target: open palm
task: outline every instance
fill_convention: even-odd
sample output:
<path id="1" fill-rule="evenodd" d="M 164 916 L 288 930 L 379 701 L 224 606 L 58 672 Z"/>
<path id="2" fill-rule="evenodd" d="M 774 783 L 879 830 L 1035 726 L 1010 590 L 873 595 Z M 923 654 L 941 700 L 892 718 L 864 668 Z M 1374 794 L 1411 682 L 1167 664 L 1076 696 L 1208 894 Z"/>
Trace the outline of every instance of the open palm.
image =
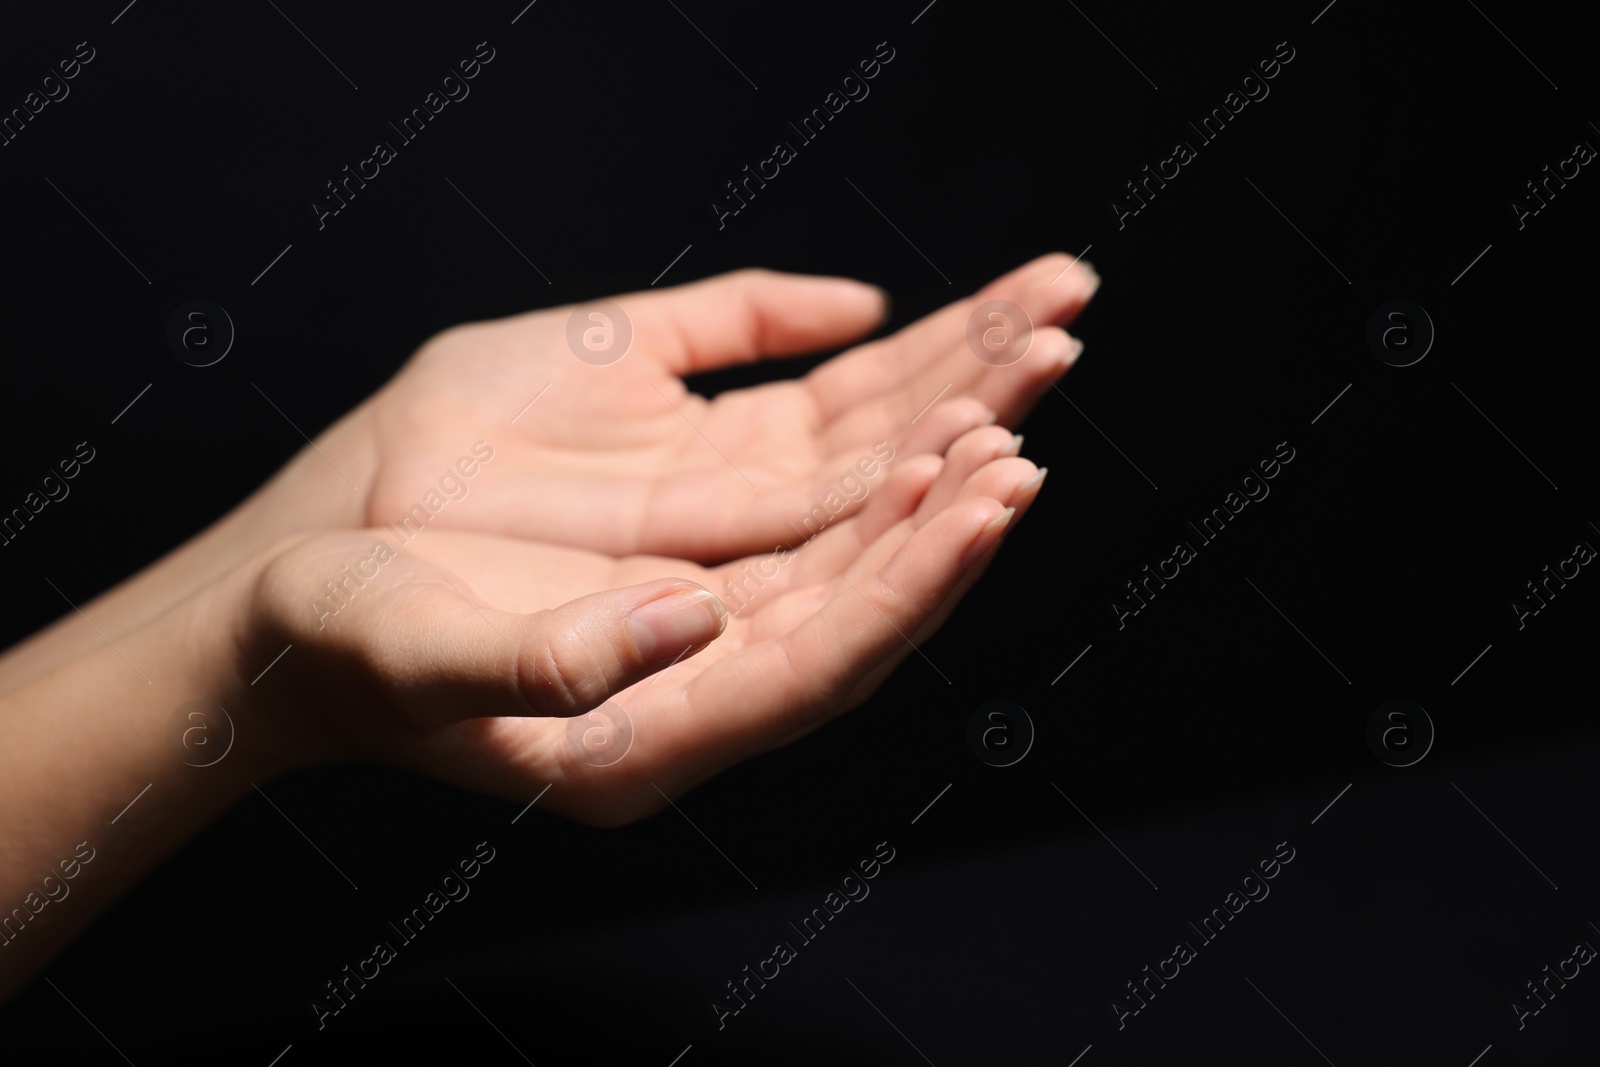
<path id="1" fill-rule="evenodd" d="M 1058 253 L 1038 259 L 894 334 L 847 351 L 798 379 L 729 391 L 709 400 L 689 392 L 683 378 L 730 365 L 824 350 L 857 339 L 881 321 L 885 308 L 880 291 L 850 280 L 742 271 L 671 289 L 618 296 L 614 304 L 558 308 L 454 328 L 431 340 L 364 408 L 377 466 L 360 523 L 396 522 L 474 441 L 485 440 L 496 454 L 472 485 L 473 499 L 440 510 L 437 526 L 526 538 L 613 554 L 650 553 L 709 563 L 796 542 L 797 524 L 878 441 L 889 441 L 899 455 L 942 454 L 959 435 L 995 419 L 1014 425 L 1070 364 L 1079 347 L 1059 326 L 1080 312 L 1099 282 L 1092 269 Z M 968 321 L 977 305 L 992 298 L 1014 301 L 1034 323 L 1031 350 L 1014 366 L 989 366 L 968 349 Z M 581 328 L 595 329 L 602 354 L 579 358 L 568 334 L 575 312 Z M 632 330 L 626 353 L 612 362 L 604 348 Z"/>
<path id="2" fill-rule="evenodd" d="M 267 698 L 299 708 L 289 746 L 307 760 L 374 759 L 519 802 L 553 787 L 541 806 L 595 825 L 629 822 L 742 758 L 785 743 L 860 702 L 940 623 L 986 564 L 1014 509 L 1024 512 L 1039 490 L 1042 474 L 1030 461 L 1012 456 L 1012 434 L 993 426 L 965 434 L 944 457 L 920 456 L 901 464 L 854 516 L 835 524 L 781 563 L 762 556 L 769 574 L 749 602 L 693 647 L 641 657 L 624 630 L 629 611 L 691 581 L 715 590 L 750 560 L 706 568 L 681 559 L 639 555 L 616 559 L 590 551 L 486 535 L 430 530 L 402 548 L 338 611 L 318 621 L 306 606 L 305 592 L 373 542 L 372 531 L 316 535 L 277 557 L 258 580 L 254 640 L 264 651 L 292 641 L 297 653 L 272 674 Z M 612 762 L 587 758 L 584 735 L 595 728 L 582 714 L 596 707 L 624 729 L 625 756 Z"/>

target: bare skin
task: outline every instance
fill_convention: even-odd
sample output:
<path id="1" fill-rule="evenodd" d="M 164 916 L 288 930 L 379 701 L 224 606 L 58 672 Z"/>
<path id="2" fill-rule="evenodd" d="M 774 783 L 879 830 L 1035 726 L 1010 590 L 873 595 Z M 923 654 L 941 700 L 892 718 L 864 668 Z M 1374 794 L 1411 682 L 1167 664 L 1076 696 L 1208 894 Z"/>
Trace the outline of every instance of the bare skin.
<path id="1" fill-rule="evenodd" d="M 565 347 L 566 308 L 461 328 L 431 340 L 393 381 L 325 433 L 231 516 L 85 609 L 110 642 L 81 619 L 66 619 L 0 658 L 0 918 L 24 910 L 0 938 L 0 999 L 12 994 L 120 893 L 242 796 L 292 768 L 375 761 L 524 804 L 549 786 L 540 807 L 591 825 L 618 825 L 641 817 L 734 763 L 797 738 L 864 700 L 947 616 L 1039 493 L 1042 475 L 989 413 L 1015 421 L 1066 368 L 1077 346 L 1057 327 L 1040 329 L 1023 364 L 989 368 L 966 351 L 963 330 L 975 297 L 826 363 L 804 379 L 706 401 L 686 396 L 679 375 L 734 361 L 839 343 L 868 329 L 882 313 L 877 292 L 857 283 L 743 273 L 667 291 L 619 298 L 638 331 L 628 357 L 606 368 L 579 363 Z M 897 441 L 895 459 L 866 496 L 778 564 L 772 547 L 797 540 L 786 526 L 878 440 Z M 377 524 L 409 505 L 477 438 L 496 448 L 466 496 L 408 543 Z M 213 767 L 185 766 L 167 732 L 176 708 L 196 700 L 226 708 L 238 732 L 233 749 Z M 1071 261 L 1048 256 L 993 284 L 1044 323 L 1076 314 L 1093 285 L 1071 298 L 1033 293 Z M 584 757 L 580 714 L 602 707 L 633 728 L 626 757 L 604 766 Z M 549 380 L 569 385 L 571 412 L 553 401 L 540 419 L 510 417 Z M 716 592 L 752 564 L 771 572 L 751 598 L 726 606 Z M 323 591 L 353 567 L 366 577 L 333 601 Z M 51 903 L 81 842 L 95 852 Z"/>
<path id="2" fill-rule="evenodd" d="M 849 343 L 881 321 L 885 296 L 873 287 L 852 280 L 741 271 L 670 289 L 617 296 L 635 331 L 626 357 L 604 368 L 581 363 L 567 347 L 568 306 L 453 328 L 428 341 L 385 386 L 329 428 L 253 495 L 205 532 L 81 609 L 109 637 L 129 631 L 282 538 L 319 529 L 364 527 L 397 520 L 473 441 L 485 440 L 497 451 L 470 507 L 448 508 L 438 518 L 439 525 L 619 553 L 650 552 L 712 564 L 795 541 L 789 524 L 817 502 L 831 481 L 881 439 L 891 442 L 900 457 L 942 453 L 963 433 L 992 419 L 1014 427 L 1070 365 L 1078 346 L 1063 328 L 1082 310 L 1100 283 L 1092 269 L 1059 252 L 1040 257 L 888 337 L 848 350 L 800 379 L 735 390 L 709 401 L 686 391 L 684 375 Z M 1032 351 L 1013 367 L 989 367 L 974 358 L 964 338 L 968 317 L 980 302 L 1009 299 L 1026 309 L 1035 326 Z M 95 647 L 100 638 L 71 613 L 0 657 L 0 692 Z"/>

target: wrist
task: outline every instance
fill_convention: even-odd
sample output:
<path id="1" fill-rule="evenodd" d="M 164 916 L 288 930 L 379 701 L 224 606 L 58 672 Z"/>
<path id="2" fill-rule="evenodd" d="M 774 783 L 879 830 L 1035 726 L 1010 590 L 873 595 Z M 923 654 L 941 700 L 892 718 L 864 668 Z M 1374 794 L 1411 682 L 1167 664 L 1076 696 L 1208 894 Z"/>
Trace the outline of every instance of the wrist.
<path id="1" fill-rule="evenodd" d="M 337 761 L 338 754 L 330 751 L 303 714 L 308 703 L 296 693 L 292 680 L 303 673 L 304 660 L 316 652 L 301 635 L 288 633 L 274 622 L 275 613 L 262 607 L 270 595 L 263 587 L 269 563 L 309 535 L 281 538 L 253 554 L 172 613 L 169 622 L 193 650 L 193 688 L 231 731 L 233 747 L 226 760 L 234 763 L 220 777 L 237 781 L 242 773 L 245 789 L 303 767 Z M 195 751 L 186 756 L 198 763 L 218 758 L 216 752 Z M 204 735 L 194 734 L 196 746 Z"/>
<path id="2" fill-rule="evenodd" d="M 257 566 L 252 558 L 117 642 L 142 667 L 136 653 L 145 649 L 167 679 L 160 686 L 168 695 L 161 723 L 147 722 L 147 728 L 160 726 L 166 751 L 180 776 L 202 784 L 227 802 L 249 793 L 253 784 L 261 784 L 302 766 L 296 747 L 284 728 L 282 709 L 265 683 L 270 677 L 271 657 L 261 658 L 259 643 L 251 640 L 249 591 Z"/>

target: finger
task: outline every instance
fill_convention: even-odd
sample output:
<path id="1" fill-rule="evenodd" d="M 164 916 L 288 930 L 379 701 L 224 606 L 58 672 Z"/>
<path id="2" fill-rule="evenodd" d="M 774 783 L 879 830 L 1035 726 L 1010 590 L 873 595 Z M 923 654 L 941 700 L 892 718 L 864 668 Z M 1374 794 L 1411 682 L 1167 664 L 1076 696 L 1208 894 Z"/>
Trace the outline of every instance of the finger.
<path id="1" fill-rule="evenodd" d="M 941 455 L 962 435 L 994 420 L 996 414 L 971 398 L 938 404 L 924 414 L 896 446 L 883 437 L 842 447 L 801 476 L 757 492 L 745 482 L 735 482 L 730 493 L 724 485 L 712 486 L 710 477 L 694 492 L 680 491 L 657 498 L 660 513 L 672 515 L 667 525 L 697 534 L 745 531 L 735 551 L 748 552 L 755 548 L 782 545 L 795 548 L 826 529 L 859 513 L 868 499 L 883 486 L 883 472 L 919 455 Z M 691 558 L 708 559 L 708 550 L 702 542 L 658 548 Z"/>
<path id="2" fill-rule="evenodd" d="M 1063 327 L 1075 320 L 1101 286 L 1099 275 L 1088 267 L 1070 260 L 1050 278 L 1039 276 L 1028 287 L 996 297 L 1014 305 L 1021 313 L 1015 327 L 1026 335 L 1029 346 L 1021 356 L 1013 352 L 991 353 L 981 332 L 970 332 L 908 381 L 911 388 L 924 390 L 936 379 L 954 380 L 966 394 L 977 397 L 999 412 L 1005 424 L 1014 425 L 1025 411 L 1018 403 L 1041 381 L 1058 379 L 1076 357 L 1081 346 Z M 973 309 L 975 317 L 991 299 L 981 294 Z M 992 316 L 996 308 L 991 304 L 984 317 Z"/>
<path id="3" fill-rule="evenodd" d="M 1041 471 L 1023 490 L 1013 494 L 1011 500 L 1016 513 L 956 584 L 945 595 L 939 606 L 925 618 L 918 629 L 905 635 L 907 639 L 898 650 L 865 674 L 842 700 L 842 708 L 857 707 L 871 697 L 889 676 L 944 624 L 966 592 L 977 583 L 1002 548 L 1006 538 L 1036 498 L 1046 472 Z M 814 726 L 802 725 L 781 740 L 777 743 L 784 746 L 808 732 Z"/>
<path id="4" fill-rule="evenodd" d="M 938 478 L 923 497 L 917 512 L 917 522 L 924 522 L 954 502 L 973 477 L 999 460 L 1005 460 L 1016 455 L 1020 448 L 1019 436 L 999 426 L 979 428 L 964 435 L 948 451 L 945 464 Z M 1007 467 L 1006 472 L 1013 475 L 1025 471 L 1024 481 L 1036 471 L 1028 460 L 1010 458 L 1015 467 Z M 996 495 L 995 499 L 1006 500 L 1005 495 Z"/>
<path id="5" fill-rule="evenodd" d="M 888 304 L 886 293 L 874 286 L 847 278 L 798 275 L 750 268 L 663 290 L 633 293 L 617 298 L 632 322 L 635 345 L 657 357 L 672 373 L 682 376 L 764 358 L 804 354 L 851 343 L 882 323 Z"/>
<path id="6" fill-rule="evenodd" d="M 926 369 L 941 364 L 956 372 L 923 395 L 922 403 L 947 382 L 954 384 L 954 395 L 959 395 L 989 367 L 969 351 L 966 334 L 972 313 L 988 300 L 1006 299 L 1025 307 L 1035 326 L 1066 324 L 1080 312 L 1098 288 L 1098 275 L 1072 257 L 1059 253 L 1043 256 L 989 284 L 977 293 L 952 303 L 888 337 L 858 347 L 815 368 L 805 379 L 826 419 L 830 420 L 862 402 L 908 387 Z M 954 362 L 948 357 L 965 351 L 970 361 Z"/>
<path id="7" fill-rule="evenodd" d="M 886 530 L 913 513 L 944 464 L 940 457 L 922 454 L 897 466 L 883 486 L 869 497 L 856 517 L 833 525 L 802 545 L 781 546 L 770 553 L 752 556 L 710 570 L 707 585 L 720 592 L 729 611 L 743 619 L 749 609 L 772 603 L 776 598 L 796 588 L 827 581 L 839 574 Z"/>
<path id="8" fill-rule="evenodd" d="M 904 653 L 905 634 L 916 632 L 959 584 L 970 567 L 989 551 L 1013 513 L 994 499 L 973 499 L 953 506 L 916 531 L 878 572 L 855 581 L 841 581 L 822 609 L 783 635 L 755 644 L 718 662 L 688 683 L 688 702 L 725 706 L 727 691 L 750 694 L 718 718 L 694 725 L 704 750 L 713 765 L 725 765 L 814 727 L 845 708 L 844 697 L 885 660 Z"/>
<path id="9" fill-rule="evenodd" d="M 1016 426 L 1047 389 L 1077 360 L 1083 345 L 1059 326 L 1039 325 L 1025 309 L 1025 300 L 1016 304 L 1024 309 L 1024 318 L 1015 315 L 1018 345 L 1024 337 L 1027 346 L 1013 362 L 996 366 L 979 359 L 964 338 L 960 345 L 911 375 L 901 386 L 871 398 L 835 418 L 824 430 L 824 438 L 832 448 L 885 427 L 902 425 L 934 395 L 960 397 L 994 412 L 1001 425 Z"/>
<path id="10" fill-rule="evenodd" d="M 945 399 L 921 409 L 898 435 L 890 436 L 900 457 L 922 454 L 944 455 L 952 444 L 964 434 L 978 427 L 993 424 L 997 419 L 997 413 L 975 399 L 968 397 Z M 825 439 L 832 438 L 831 432 Z"/>
<path id="11" fill-rule="evenodd" d="M 827 423 L 819 434 L 820 442 L 831 451 L 845 451 L 858 446 L 863 439 L 898 438 L 917 451 L 943 452 L 956 437 L 970 429 L 997 421 L 999 414 L 977 398 L 961 395 L 953 381 L 946 380 L 927 386 L 897 391 L 866 401 Z"/>
<path id="12" fill-rule="evenodd" d="M 860 481 L 869 491 L 876 486 L 877 467 L 887 468 L 919 455 L 941 456 L 965 434 L 995 421 L 996 414 L 974 399 L 966 398 L 933 405 L 916 418 L 896 445 L 881 437 L 871 442 L 870 449 L 865 441 L 845 444 L 816 465 L 815 472 L 802 480 L 742 502 L 745 522 L 755 524 L 764 518 L 769 523 L 782 523 L 781 528 L 768 529 L 768 534 L 794 547 L 824 526 L 858 514 L 867 493 L 854 486 Z M 817 505 L 825 502 L 832 516 L 827 519 Z"/>
<path id="13" fill-rule="evenodd" d="M 921 502 L 889 518 L 882 511 L 864 510 L 860 517 L 824 533 L 795 555 L 753 603 L 757 610 L 744 616 L 749 626 L 742 636 L 747 642 L 771 638 L 786 632 L 821 607 L 832 591 L 830 582 L 842 575 L 853 582 L 865 581 L 885 567 L 917 530 L 954 504 L 983 499 L 999 500 L 1024 515 L 1037 497 L 1047 472 L 1025 459 L 1009 456 L 983 462 L 953 489 L 946 480 L 953 462 L 947 460 L 942 471 L 922 492 Z M 944 502 L 933 508 L 929 500 L 936 491 Z"/>
<path id="14" fill-rule="evenodd" d="M 966 324 L 974 308 L 986 299 L 1013 298 L 1060 268 L 1069 257 L 1056 253 L 1037 258 L 987 284 L 977 293 L 948 304 L 887 337 L 865 344 L 819 366 L 807 376 L 827 417 L 866 398 L 880 394 L 900 385 L 909 375 L 940 356 L 965 335 Z"/>
<path id="15" fill-rule="evenodd" d="M 1025 511 L 1036 497 L 1046 471 L 1017 456 L 1021 437 L 992 427 L 966 435 L 947 459 L 925 454 L 898 463 L 884 484 L 870 493 L 852 518 L 838 520 L 801 545 L 796 537 L 772 550 L 708 569 L 699 581 L 719 593 L 731 614 L 743 618 L 793 591 L 818 587 L 845 573 L 852 577 L 876 571 L 919 526 L 955 501 L 987 496 Z M 643 557 L 618 564 L 618 575 L 651 576 L 665 566 L 684 567 L 680 561 Z M 794 622 L 792 607 L 771 619 L 758 620 L 757 636 L 767 636 Z M 903 531 L 891 533 L 895 525 L 909 523 Z"/>
<path id="16" fill-rule="evenodd" d="M 1010 388 L 1003 391 L 986 389 L 984 381 L 973 391 L 976 395 L 991 397 L 1000 405 L 997 415 L 1006 426 L 1017 427 L 1046 394 L 1057 388 L 1057 382 L 1076 365 L 1084 350 L 1084 342 L 1058 327 L 1036 329 L 1034 347 L 1024 361 L 1034 360 L 1021 381 L 1009 383 Z"/>
<path id="17" fill-rule="evenodd" d="M 1059 326 L 1041 326 L 1036 324 L 1029 329 L 1029 347 L 1021 358 L 1004 366 L 990 366 L 975 357 L 965 345 L 919 375 L 905 389 L 910 396 L 954 382 L 964 393 L 996 413 L 1001 426 L 1016 427 L 1051 386 L 1070 370 L 1083 351 L 1083 343 Z"/>
<path id="18" fill-rule="evenodd" d="M 424 727 L 489 716 L 575 716 L 599 706 L 612 695 L 703 648 L 723 632 L 728 615 L 719 598 L 698 584 L 676 579 L 665 579 L 584 596 L 553 609 L 526 615 L 492 610 L 473 603 L 452 583 L 418 611 L 409 606 L 365 619 L 366 627 L 354 638 L 369 669 L 388 688 L 390 697 Z"/>
<path id="19" fill-rule="evenodd" d="M 1007 535 L 1016 527 L 1018 518 L 1027 508 L 1017 504 L 1017 513 L 975 563 L 971 565 L 955 587 L 947 592 L 939 607 L 929 614 L 915 632 L 909 633 L 903 647 L 870 671 L 850 690 L 843 703 L 846 708 L 856 707 L 868 699 L 914 650 L 918 650 L 943 625 L 967 591 L 976 584 L 1001 550 Z M 1032 492 L 1026 496 L 1030 504 L 1037 493 L 1036 484 Z M 796 734 L 784 739 L 779 743 L 786 744 L 800 735 Z"/>

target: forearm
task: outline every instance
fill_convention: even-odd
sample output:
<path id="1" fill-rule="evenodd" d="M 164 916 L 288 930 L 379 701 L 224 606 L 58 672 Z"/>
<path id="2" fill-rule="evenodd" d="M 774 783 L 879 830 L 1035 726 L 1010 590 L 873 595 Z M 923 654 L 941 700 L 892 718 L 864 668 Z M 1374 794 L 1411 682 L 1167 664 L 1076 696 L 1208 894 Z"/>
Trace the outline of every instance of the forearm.
<path id="1" fill-rule="evenodd" d="M 244 723 L 230 649 L 233 628 L 208 594 L 120 638 L 39 677 L 0 698 L 0 920 L 0 1001 L 10 997 L 115 899 L 176 848 L 252 788 L 281 769 Z M 205 767 L 186 765 L 168 730 L 176 710 L 195 701 L 232 710 L 240 736 L 225 759 Z M 219 721 L 210 723 L 217 746 L 226 743 Z"/>

